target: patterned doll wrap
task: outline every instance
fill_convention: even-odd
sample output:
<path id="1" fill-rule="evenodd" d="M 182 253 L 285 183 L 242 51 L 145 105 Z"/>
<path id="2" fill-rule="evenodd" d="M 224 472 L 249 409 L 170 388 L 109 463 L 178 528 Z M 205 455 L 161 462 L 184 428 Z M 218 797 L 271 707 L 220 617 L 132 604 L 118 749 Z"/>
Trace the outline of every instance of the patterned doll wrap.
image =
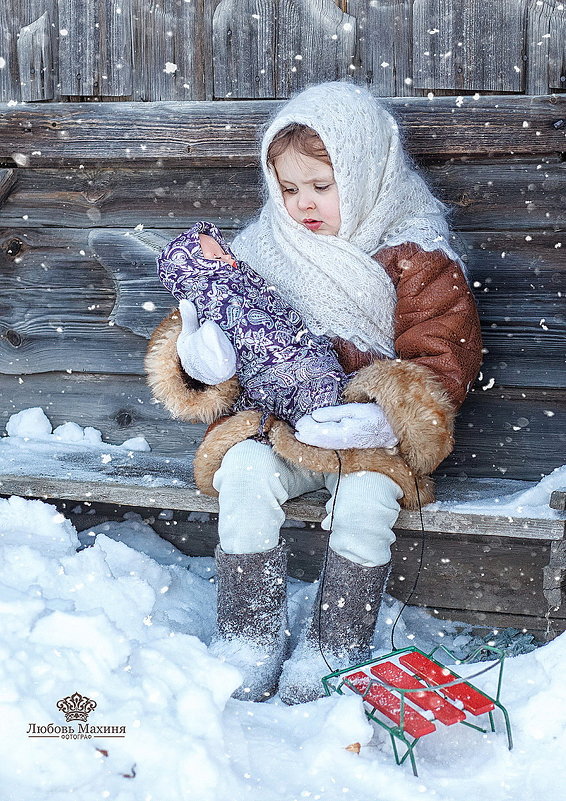
<path id="1" fill-rule="evenodd" d="M 227 335 L 236 352 L 236 369 L 243 392 L 234 407 L 235 411 L 255 409 L 274 414 L 294 425 L 300 417 L 320 407 L 337 405 L 348 377 L 342 369 L 330 342 L 326 337 L 315 335 L 308 330 L 301 316 L 284 301 L 246 262 L 237 261 L 217 227 L 209 222 L 201 221 L 169 243 L 157 259 L 158 274 L 161 281 L 177 300 L 185 298 L 195 303 L 200 324 L 208 319 L 216 322 Z M 235 262 L 234 267 L 222 261 L 204 258 L 199 239 L 200 232 L 212 236 Z"/>

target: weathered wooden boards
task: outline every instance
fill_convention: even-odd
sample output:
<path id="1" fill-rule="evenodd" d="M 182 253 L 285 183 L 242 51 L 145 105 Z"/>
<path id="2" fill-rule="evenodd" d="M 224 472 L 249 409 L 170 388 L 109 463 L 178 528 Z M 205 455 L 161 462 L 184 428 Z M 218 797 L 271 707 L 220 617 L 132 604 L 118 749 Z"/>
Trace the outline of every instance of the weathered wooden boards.
<path id="1" fill-rule="evenodd" d="M 554 636 L 566 628 L 566 611 L 560 591 L 560 576 L 554 567 L 554 578 L 550 582 L 547 576 L 553 557 L 553 550 L 563 545 L 562 540 L 493 536 L 471 525 L 465 533 L 441 534 L 432 527 L 426 534 L 423 565 L 412 602 L 427 606 L 433 615 L 454 620 L 468 620 L 478 626 L 513 626 L 526 629 L 542 639 Z M 216 517 L 169 508 L 164 515 L 158 509 L 139 506 L 134 508 L 153 529 L 183 552 L 195 556 L 212 556 L 217 539 Z M 289 549 L 289 574 L 309 582 L 319 577 L 327 535 L 318 524 L 300 522 L 291 515 L 282 532 Z M 419 568 L 422 535 L 419 529 L 396 527 L 397 541 L 393 547 L 393 568 L 387 591 L 400 600 L 407 598 Z M 86 499 L 88 503 L 76 507 L 76 501 L 57 504 L 80 530 L 90 530 L 99 523 L 122 518 L 125 509 Z"/>
<path id="2" fill-rule="evenodd" d="M 527 0 L 499 0 L 486 8 L 485 0 L 468 0 L 464 3 L 444 0 L 416 0 L 413 4 L 413 54 L 414 85 L 419 88 L 470 90 L 481 88 L 485 91 L 518 92 L 522 91 L 523 67 L 523 32 Z"/>
<path id="3" fill-rule="evenodd" d="M 17 173 L 13 170 L 0 172 L 0 204 L 5 199 L 0 218 L 3 227 L 14 226 L 23 230 L 44 225 L 74 228 L 133 228 L 141 223 L 146 228 L 184 229 L 197 219 L 212 219 L 221 227 L 233 229 L 246 224 L 261 206 L 258 166 L 216 165 L 211 169 L 205 166 L 125 164 L 108 167 L 103 162 L 82 168 L 32 167 L 17 170 L 18 186 L 13 186 Z M 451 225 L 454 231 L 502 231 L 521 230 L 528 234 L 535 228 L 549 232 L 566 226 L 566 206 L 564 199 L 566 180 L 566 164 L 559 155 L 543 155 L 537 157 L 517 156 L 489 160 L 482 156 L 416 157 L 424 177 L 429 181 L 436 194 L 452 208 Z M 6 192 L 8 176 L 11 189 L 8 197 Z"/>
<path id="4" fill-rule="evenodd" d="M 351 75 L 356 47 L 355 19 L 342 11 L 330 0 L 220 0 L 214 14 L 212 47 L 214 55 L 214 96 L 218 98 L 283 98 L 310 82 L 341 79 Z"/>
<path id="5" fill-rule="evenodd" d="M 0 105 L 0 159 L 13 159 L 22 166 L 87 165 L 102 161 L 122 163 L 177 161 L 197 165 L 212 165 L 219 163 L 254 164 L 258 154 L 258 130 L 281 104 L 277 101 L 261 101 L 182 103 L 58 103 L 18 106 Z M 405 133 L 405 144 L 408 152 L 422 156 L 444 154 L 488 154 L 491 158 L 497 155 L 563 153 L 566 148 L 566 101 L 559 97 L 446 97 L 427 100 L 420 98 L 391 98 L 390 105 Z"/>
<path id="6" fill-rule="evenodd" d="M 210 45 L 210 12 L 206 0 L 193 0 L 189 2 L 174 0 L 130 0 L 132 7 L 131 23 L 132 55 L 133 66 L 131 91 L 122 93 L 134 100 L 144 101 L 163 100 L 197 100 L 205 98 L 205 82 L 212 70 L 212 51 Z"/>
<path id="7" fill-rule="evenodd" d="M 168 100 L 205 99 L 204 69 L 209 58 L 209 72 L 212 59 L 209 16 L 204 10 L 209 0 L 193 0 L 189 2 L 142 0 L 9 0 L 0 7 L 0 36 L 3 64 L 0 74 L 0 98 L 4 101 L 30 101 L 85 97 L 105 99 L 126 98 L 133 100 Z"/>
<path id="8" fill-rule="evenodd" d="M 5 68 L 0 71 L 0 101 L 83 98 L 120 99 L 150 101 L 285 97 L 310 83 L 347 77 L 372 87 L 381 96 L 425 95 L 429 91 L 526 92 L 539 95 L 564 88 L 566 12 L 561 0 L 496 0 L 487 13 L 484 0 L 253 0 L 9 0 L 0 9 L 0 38 Z"/>
<path id="9" fill-rule="evenodd" d="M 525 78 L 525 91 L 529 94 L 547 93 L 549 90 L 566 89 L 566 6 L 562 0 L 528 0 L 528 12 L 526 22 L 525 52 L 527 68 Z"/>
<path id="10" fill-rule="evenodd" d="M 21 29 L 17 42 L 18 67 L 21 91 L 21 97 L 23 101 L 40 101 L 52 100 L 54 93 L 51 18 L 46 10 L 42 15 Z"/>
<path id="11" fill-rule="evenodd" d="M 134 225 L 129 229 L 102 229 L 58 228 L 56 220 L 68 207 L 57 190 L 52 196 L 49 223 L 40 228 L 0 227 L 0 272 L 6 293 L 0 317 L 4 338 L 0 340 L 3 372 L 11 373 L 66 369 L 119 373 L 141 372 L 144 344 L 155 326 L 176 303 L 157 281 L 154 252 L 136 246 Z M 560 232 L 533 230 L 527 235 L 522 231 L 459 231 L 457 242 L 466 257 L 471 281 L 480 309 L 486 351 L 482 387 L 492 379 L 505 386 L 526 387 L 564 387 L 563 299 L 566 288 L 566 245 Z M 166 242 L 198 219 L 217 219 L 216 208 L 208 203 L 195 214 L 181 211 L 181 224 L 173 229 L 154 229 Z M 135 210 L 129 213 L 133 223 L 141 219 Z M 224 227 L 229 239 L 235 229 Z M 28 216 L 35 214 L 31 205 Z"/>

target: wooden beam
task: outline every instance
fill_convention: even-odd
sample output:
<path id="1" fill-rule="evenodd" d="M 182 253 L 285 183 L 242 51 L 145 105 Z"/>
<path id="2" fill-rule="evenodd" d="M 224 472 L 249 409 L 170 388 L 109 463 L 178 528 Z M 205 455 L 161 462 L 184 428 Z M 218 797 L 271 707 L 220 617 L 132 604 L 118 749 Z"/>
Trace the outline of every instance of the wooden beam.
<path id="1" fill-rule="evenodd" d="M 133 228 L 142 222 L 146 228 L 156 227 L 185 230 L 197 219 L 211 220 L 221 228 L 239 228 L 248 222 L 262 207 L 259 168 L 228 165 L 203 166 L 173 165 L 156 166 L 136 163 L 132 165 L 97 166 L 86 168 L 33 167 L 18 170 L 18 186 L 3 209 L 1 219 L 3 227 L 28 228 L 40 226 L 79 228 Z M 533 228 L 551 231 L 566 227 L 566 163 L 556 154 L 536 157 L 509 157 L 504 159 L 470 158 L 466 156 L 421 161 L 419 169 L 438 197 L 452 208 L 451 227 L 453 231 L 524 231 L 524 235 L 533 235 Z"/>
<path id="2" fill-rule="evenodd" d="M 2 205 L 10 194 L 13 186 L 16 180 L 16 171 L 13 169 L 0 169 L 0 207 Z"/>
<path id="3" fill-rule="evenodd" d="M 566 510 L 566 488 L 562 488 L 552 492 L 550 500 L 550 507 L 557 510 L 564 511 Z"/>
<path id="4" fill-rule="evenodd" d="M 29 159 L 29 166 L 66 165 L 97 162 L 153 162 L 166 159 L 191 164 L 255 164 L 257 160 L 259 129 L 280 105 L 281 101 L 207 101 L 136 103 L 60 103 L 14 106 L 0 103 L 0 159 L 11 159 L 15 153 Z M 549 153 L 566 151 L 566 127 L 559 122 L 566 117 L 566 99 L 561 96 L 540 97 L 468 96 L 463 98 L 441 97 L 430 100 L 421 98 L 394 98 L 388 103 L 399 120 L 409 153 L 425 155 L 457 153 L 470 154 L 487 153 L 492 154 Z"/>
<path id="5" fill-rule="evenodd" d="M 22 100 L 27 101 L 44 101 L 54 99 L 54 82 L 53 78 L 54 68 L 52 50 L 52 40 L 51 19 L 49 14 L 46 10 L 42 15 L 29 24 L 21 28 L 17 43 L 18 63 Z"/>

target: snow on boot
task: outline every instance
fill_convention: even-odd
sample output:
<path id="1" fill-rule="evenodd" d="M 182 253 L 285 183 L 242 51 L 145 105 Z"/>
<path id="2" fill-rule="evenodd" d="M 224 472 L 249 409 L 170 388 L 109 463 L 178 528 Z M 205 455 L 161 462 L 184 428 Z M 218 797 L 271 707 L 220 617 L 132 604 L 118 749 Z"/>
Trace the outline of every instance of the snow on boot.
<path id="1" fill-rule="evenodd" d="M 217 628 L 209 649 L 211 654 L 237 667 L 243 673 L 243 681 L 239 688 L 233 693 L 233 697 L 243 700 L 258 701 L 265 700 L 275 692 L 280 671 L 287 654 L 288 640 L 287 625 L 286 586 L 287 553 L 281 544 L 267 552 L 246 554 L 226 554 L 218 544 L 215 552 L 217 584 Z"/>
<path id="2" fill-rule="evenodd" d="M 329 549 L 325 572 L 321 578 L 316 596 L 310 621 L 300 636 L 296 649 L 284 665 L 279 683 L 279 697 L 287 704 L 303 703 L 317 699 L 325 694 L 321 679 L 325 675 L 371 658 L 371 645 L 382 597 L 390 571 L 391 563 L 375 567 L 364 567 L 341 556 Z"/>

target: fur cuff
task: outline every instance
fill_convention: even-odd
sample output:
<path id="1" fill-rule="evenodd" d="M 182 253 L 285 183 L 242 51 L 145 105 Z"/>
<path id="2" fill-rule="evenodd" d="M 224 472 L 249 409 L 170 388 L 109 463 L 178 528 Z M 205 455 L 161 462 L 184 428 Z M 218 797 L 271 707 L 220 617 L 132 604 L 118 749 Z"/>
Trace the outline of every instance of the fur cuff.
<path id="1" fill-rule="evenodd" d="M 424 505 L 434 501 L 434 483 L 429 477 L 416 476 L 399 453 L 397 448 L 387 449 L 348 449 L 339 451 L 342 474 L 364 471 L 376 471 L 388 476 L 400 486 L 403 492 L 401 504 L 404 508 L 417 509 L 419 501 Z M 213 486 L 214 475 L 229 448 L 257 433 L 262 414 L 256 410 L 236 413 L 208 430 L 194 457 L 194 477 L 198 488 L 202 493 L 215 497 L 219 495 Z M 286 423 L 270 416 L 265 427 L 269 441 L 275 452 L 284 459 L 305 469 L 320 472 L 338 472 L 339 464 L 335 451 L 307 445 L 296 440 L 292 428 Z M 418 482 L 418 495 L 414 480 Z"/>
<path id="2" fill-rule="evenodd" d="M 411 361 L 393 360 L 376 360 L 370 365 L 359 370 L 344 391 L 344 402 L 376 402 L 382 407 L 399 441 L 398 451 L 411 469 L 421 476 L 431 473 L 452 450 L 454 442 L 453 437 L 455 410 L 445 391 L 430 369 Z"/>
<path id="3" fill-rule="evenodd" d="M 240 394 L 240 386 L 236 377 L 215 386 L 203 385 L 203 389 L 191 388 L 187 376 L 182 369 L 176 350 L 176 341 L 181 330 L 181 320 L 178 311 L 174 311 L 157 326 L 149 341 L 145 359 L 145 368 L 149 386 L 155 399 L 162 403 L 174 418 L 186 421 L 210 423 L 229 411 Z"/>
<path id="4" fill-rule="evenodd" d="M 255 435 L 259 429 L 262 415 L 260 411 L 251 410 L 237 413 L 227 418 L 207 431 L 203 440 L 197 449 L 193 463 L 193 469 L 196 485 L 201 492 L 216 498 L 218 493 L 213 486 L 214 473 L 218 470 L 227 451 L 234 445 Z"/>

